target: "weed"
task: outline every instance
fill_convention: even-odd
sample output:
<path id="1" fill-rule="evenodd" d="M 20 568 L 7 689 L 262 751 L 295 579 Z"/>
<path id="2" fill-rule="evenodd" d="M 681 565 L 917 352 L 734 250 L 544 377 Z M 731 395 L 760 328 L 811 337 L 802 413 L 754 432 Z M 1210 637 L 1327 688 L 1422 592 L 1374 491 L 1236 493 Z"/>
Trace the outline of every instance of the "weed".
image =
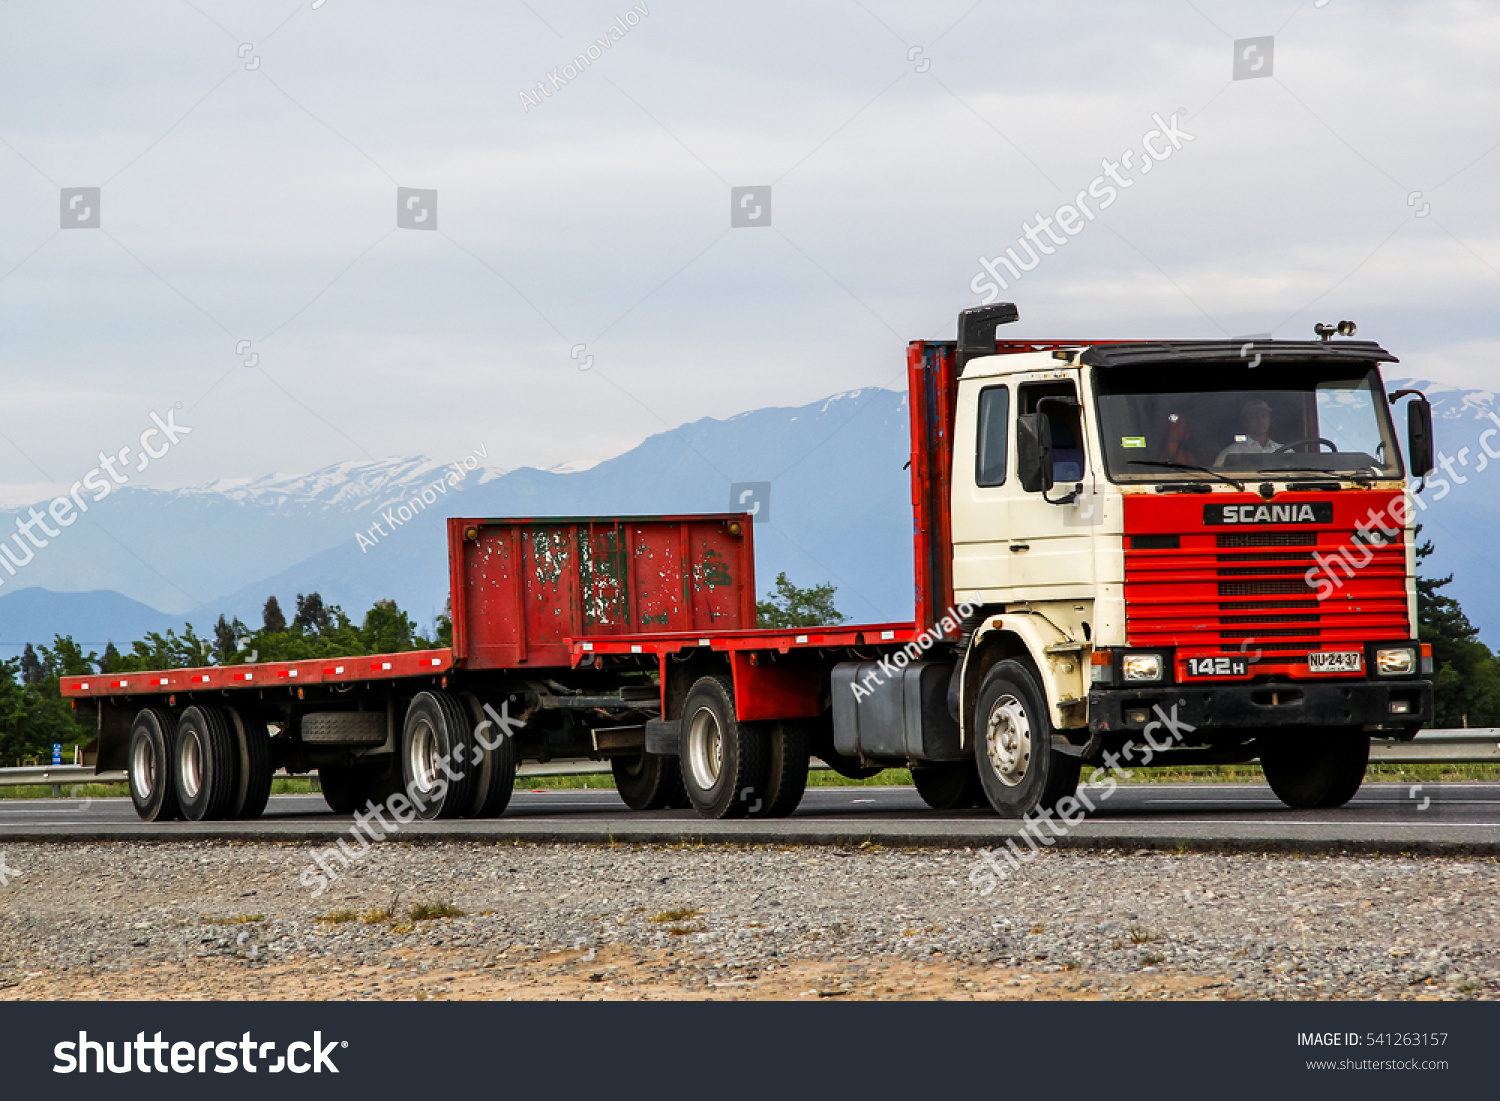
<path id="1" fill-rule="evenodd" d="M 265 914 L 246 914 L 232 917 L 216 918 L 207 915 L 203 915 L 208 924 L 219 925 L 232 925 L 261 923 L 265 921 Z"/>
<path id="2" fill-rule="evenodd" d="M 409 921 L 413 923 L 444 918 L 453 918 L 466 916 L 464 912 L 447 901 L 434 903 L 424 903 L 413 906 L 408 915 Z"/>
<path id="3" fill-rule="evenodd" d="M 1164 953 L 1156 952 L 1143 953 L 1140 957 L 1140 962 L 1142 966 L 1152 966 L 1166 962 L 1167 957 Z"/>
<path id="4" fill-rule="evenodd" d="M 351 909 L 344 909 L 320 916 L 314 919 L 317 923 L 338 924 L 353 922 L 359 920 L 359 914 Z"/>
<path id="5" fill-rule="evenodd" d="M 1133 923 L 1127 928 L 1127 933 L 1132 944 L 1139 945 L 1153 942 L 1159 939 L 1159 933 L 1142 925 Z"/>
<path id="6" fill-rule="evenodd" d="M 698 908 L 684 907 L 664 911 L 648 919 L 649 922 L 659 924 L 680 922 L 698 916 L 701 912 Z"/>

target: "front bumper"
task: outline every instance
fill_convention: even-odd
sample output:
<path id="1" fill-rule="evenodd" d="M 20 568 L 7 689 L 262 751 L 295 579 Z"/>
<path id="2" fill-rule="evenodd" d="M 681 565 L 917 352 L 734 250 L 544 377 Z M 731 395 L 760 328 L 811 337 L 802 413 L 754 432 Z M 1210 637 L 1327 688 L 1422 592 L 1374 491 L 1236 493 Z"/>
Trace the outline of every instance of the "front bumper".
<path id="1" fill-rule="evenodd" d="M 1162 721 L 1166 715 L 1178 724 L 1208 731 L 1338 727 L 1412 733 L 1433 721 L 1433 689 L 1431 680 L 1407 679 L 1396 681 L 1285 681 L 1259 684 L 1175 685 L 1133 689 L 1113 688 L 1091 690 L 1089 697 L 1089 728 L 1092 733 L 1127 733 L 1141 731 L 1149 721 Z M 1127 711 L 1147 711 L 1147 721 L 1127 721 Z M 1404 713 L 1391 713 L 1392 701 L 1406 704 Z"/>

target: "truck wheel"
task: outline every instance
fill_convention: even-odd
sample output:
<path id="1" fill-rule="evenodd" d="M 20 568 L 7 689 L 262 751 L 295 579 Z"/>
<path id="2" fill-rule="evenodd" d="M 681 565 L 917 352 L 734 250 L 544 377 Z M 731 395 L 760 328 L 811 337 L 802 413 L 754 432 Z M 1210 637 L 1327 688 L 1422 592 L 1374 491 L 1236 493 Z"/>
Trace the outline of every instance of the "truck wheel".
<path id="1" fill-rule="evenodd" d="M 423 692 L 415 697 L 408 708 L 403 729 L 401 756 L 406 789 L 419 817 L 425 820 L 458 818 L 472 808 L 477 778 L 485 756 L 478 749 L 466 710 L 453 694 L 446 692 Z"/>
<path id="2" fill-rule="evenodd" d="M 912 768 L 911 773 L 914 785 L 919 795 L 931 809 L 943 811 L 967 809 L 983 805 L 986 801 L 977 767 L 968 762 L 947 762 L 923 768 Z"/>
<path id="3" fill-rule="evenodd" d="M 364 807 L 369 797 L 367 777 L 364 771 L 356 766 L 345 764 L 325 764 L 317 767 L 320 786 L 324 798 L 331 811 L 337 814 L 349 814 Z"/>
<path id="4" fill-rule="evenodd" d="M 149 822 L 178 820 L 182 817 L 172 778 L 171 747 L 175 739 L 176 722 L 169 712 L 161 709 L 147 708 L 138 712 L 132 723 L 128 749 L 129 783 L 132 801 L 139 818 Z"/>
<path id="5" fill-rule="evenodd" d="M 514 791 L 517 760 L 515 743 L 511 733 L 489 719 L 481 701 L 471 693 L 464 692 L 460 698 L 473 722 L 471 729 L 477 761 L 473 798 L 467 817 L 475 818 L 497 818 L 503 815 Z"/>
<path id="6" fill-rule="evenodd" d="M 250 820 L 260 817 L 266 806 L 271 789 L 273 769 L 269 740 L 265 723 L 247 718 L 234 708 L 223 708 L 232 729 L 239 757 L 235 798 L 226 817 L 237 820 Z"/>
<path id="7" fill-rule="evenodd" d="M 798 720 L 779 720 L 770 729 L 766 789 L 761 808 L 750 812 L 750 817 L 761 818 L 785 817 L 793 813 L 804 795 L 809 772 L 809 732 L 806 722 Z"/>
<path id="8" fill-rule="evenodd" d="M 1051 750 L 1053 730 L 1044 695 L 1032 671 L 1020 661 L 1005 660 L 992 667 L 981 684 L 971 730 L 977 768 L 985 797 L 996 812 L 1006 818 L 1021 818 L 1039 808 L 1049 808 L 1076 791 L 1080 768 L 1079 759 Z"/>
<path id="9" fill-rule="evenodd" d="M 744 817 L 756 799 L 764 800 L 768 751 L 766 724 L 736 721 L 731 680 L 722 676 L 700 677 L 689 692 L 683 708 L 681 770 L 684 785 L 695 809 L 704 818 L 719 819 Z"/>
<path id="10" fill-rule="evenodd" d="M 612 758 L 611 767 L 618 794 L 630 809 L 638 811 L 666 809 L 681 805 L 685 797 L 681 770 L 675 760 L 643 752 L 633 756 Z"/>
<path id="11" fill-rule="evenodd" d="M 1322 729 L 1291 737 L 1283 736 L 1270 739 L 1263 745 L 1260 762 L 1270 787 L 1279 799 L 1292 809 L 1329 809 L 1345 805 L 1362 786 L 1368 761 L 1370 740 L 1367 734 L 1339 729 Z"/>
<path id="12" fill-rule="evenodd" d="M 222 708 L 210 706 L 193 706 L 185 710 L 178 722 L 173 757 L 173 776 L 179 803 L 186 818 L 195 821 L 216 821 L 225 818 L 233 806 L 239 785 L 239 753 L 231 725 Z"/>

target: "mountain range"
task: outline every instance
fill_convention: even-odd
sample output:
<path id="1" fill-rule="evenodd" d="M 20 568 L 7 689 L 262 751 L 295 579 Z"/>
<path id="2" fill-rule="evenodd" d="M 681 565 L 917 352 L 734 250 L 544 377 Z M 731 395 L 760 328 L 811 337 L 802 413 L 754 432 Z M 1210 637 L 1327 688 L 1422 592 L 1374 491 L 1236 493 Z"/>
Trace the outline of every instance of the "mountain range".
<path id="1" fill-rule="evenodd" d="M 56 634 L 71 635 L 89 651 L 190 622 L 205 633 L 221 613 L 258 627 L 264 602 L 273 592 L 290 615 L 297 594 L 317 591 L 357 619 L 377 599 L 392 598 L 428 630 L 447 599 L 445 517 L 628 515 L 730 511 L 732 483 L 771 483 L 754 528 L 757 590 L 764 595 L 782 570 L 798 585 L 835 584 L 837 608 L 851 619 L 881 623 L 911 616 L 912 585 L 908 415 L 905 393 L 873 388 L 844 393 L 798 408 L 763 408 L 725 419 L 702 419 L 650 437 L 631 450 L 586 469 L 496 469 L 484 449 L 443 461 L 420 457 L 341 463 L 307 474 L 214 482 L 173 491 L 122 486 L 13 576 L 0 576 L 0 656 L 15 656 L 27 642 L 46 643 Z M 1439 449 L 1451 466 L 1418 495 L 1420 521 L 1437 550 L 1423 572 L 1455 575 L 1450 588 L 1487 640 L 1500 642 L 1500 588 L 1491 584 L 1500 545 L 1500 502 L 1482 432 L 1500 425 L 1495 393 L 1393 378 L 1388 387 L 1419 386 L 1433 401 Z M 25 508 L 0 512 L 0 532 L 28 514 Z"/>

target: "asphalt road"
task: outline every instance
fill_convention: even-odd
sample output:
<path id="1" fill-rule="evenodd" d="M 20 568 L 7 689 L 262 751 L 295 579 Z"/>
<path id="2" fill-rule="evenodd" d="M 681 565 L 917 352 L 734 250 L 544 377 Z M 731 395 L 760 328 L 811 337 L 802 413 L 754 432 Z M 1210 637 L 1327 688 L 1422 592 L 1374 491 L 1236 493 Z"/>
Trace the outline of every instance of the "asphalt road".
<path id="1" fill-rule="evenodd" d="M 1500 783 L 1402 785 L 1368 784 L 1347 807 L 1331 811 L 1290 811 L 1261 784 L 1160 784 L 1121 786 L 1088 817 L 1052 840 L 1062 846 L 1323 851 L 1444 851 L 1500 854 Z M 1000 844 L 1017 834 L 1019 823 L 999 819 L 988 811 L 934 812 L 909 788 L 810 788 L 795 816 L 783 820 L 708 822 L 689 811 L 630 812 L 610 790 L 559 789 L 517 792 L 504 819 L 411 824 L 400 828 L 401 839 L 668 842 L 877 843 L 935 846 Z M 351 817 L 332 815 L 319 796 L 273 796 L 265 816 L 255 822 L 147 824 L 137 820 L 129 799 L 0 800 L 0 841 L 223 838 L 298 841 L 329 840 L 350 829 Z"/>

